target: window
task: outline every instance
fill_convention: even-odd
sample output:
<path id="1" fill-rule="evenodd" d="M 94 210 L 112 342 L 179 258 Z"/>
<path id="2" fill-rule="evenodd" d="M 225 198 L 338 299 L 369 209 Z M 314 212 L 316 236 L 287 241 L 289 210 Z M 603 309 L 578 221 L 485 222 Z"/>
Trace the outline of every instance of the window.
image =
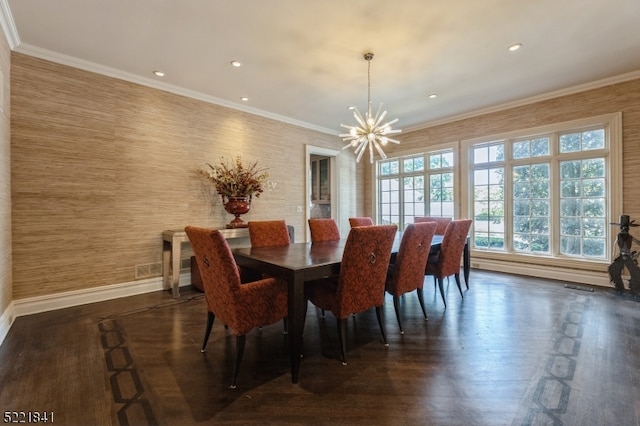
<path id="1" fill-rule="evenodd" d="M 621 201 L 614 188 L 620 187 L 620 114 L 611 115 L 517 132 L 483 141 L 463 141 L 463 156 L 469 166 L 469 171 L 461 170 L 464 181 L 470 189 L 467 209 L 474 220 L 472 245 L 474 249 L 489 253 L 501 253 L 511 256 L 526 255 L 560 259 L 564 262 L 608 262 L 611 255 L 609 248 L 611 225 L 620 210 Z"/>
<path id="2" fill-rule="evenodd" d="M 400 229 L 404 229 L 407 224 L 413 223 L 416 216 L 438 216 L 453 217 L 455 205 L 454 184 L 454 149 L 450 146 L 435 151 L 410 155 L 377 161 L 377 169 L 378 223 L 397 224 Z"/>

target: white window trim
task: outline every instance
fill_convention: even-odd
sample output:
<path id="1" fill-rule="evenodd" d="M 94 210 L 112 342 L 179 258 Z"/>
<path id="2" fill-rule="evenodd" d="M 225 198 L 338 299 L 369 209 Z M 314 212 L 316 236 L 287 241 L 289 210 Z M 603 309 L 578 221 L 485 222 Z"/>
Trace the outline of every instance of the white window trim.
<path id="1" fill-rule="evenodd" d="M 385 159 L 377 159 L 373 167 L 371 167 L 371 178 L 373 183 L 372 188 L 372 200 L 374 201 L 373 212 L 376 219 L 380 217 L 380 205 L 378 197 L 379 191 L 379 181 L 377 171 L 379 168 L 379 162 L 392 160 L 413 155 L 435 153 L 437 152 L 451 150 L 453 153 L 454 166 L 452 171 L 454 175 L 454 218 L 458 218 L 460 210 L 458 207 L 461 194 L 460 189 L 460 168 L 459 164 L 460 158 L 460 143 L 457 141 L 433 145 L 425 146 L 418 148 L 394 153 Z"/>
<path id="2" fill-rule="evenodd" d="M 609 114 L 514 131 L 465 140 L 461 140 L 460 161 L 457 166 L 461 173 L 459 181 L 462 196 L 460 199 L 462 216 L 471 217 L 473 201 L 472 181 L 473 159 L 471 154 L 473 145 L 499 140 L 519 138 L 547 133 L 553 133 L 598 125 L 602 125 L 608 133 L 609 153 L 608 152 L 609 164 L 607 168 L 607 192 L 609 199 L 607 214 L 612 220 L 616 220 L 622 214 L 623 196 L 621 188 L 623 183 L 622 162 L 622 112 Z M 556 271 L 549 275 L 545 274 L 545 269 L 561 268 L 568 269 L 566 279 L 575 274 L 571 269 L 597 272 L 593 279 L 585 277 L 585 283 L 592 283 L 600 285 L 608 285 L 608 275 L 602 276 L 614 255 L 614 243 L 617 232 L 612 226 L 607 232 L 608 251 L 607 260 L 601 261 L 578 259 L 544 257 L 544 263 L 541 257 L 523 253 L 506 253 L 472 249 L 472 267 L 486 268 L 508 271 L 499 267 L 500 260 L 506 262 L 512 267 L 514 263 L 524 263 L 522 270 L 524 274 L 528 275 L 532 274 L 531 264 L 538 272 L 534 276 L 549 276 L 550 278 L 563 279 Z"/>

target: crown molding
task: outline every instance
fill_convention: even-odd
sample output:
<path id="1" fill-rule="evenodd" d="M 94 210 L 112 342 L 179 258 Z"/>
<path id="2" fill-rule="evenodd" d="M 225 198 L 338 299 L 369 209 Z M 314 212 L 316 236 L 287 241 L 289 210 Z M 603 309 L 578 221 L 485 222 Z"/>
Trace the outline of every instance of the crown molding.
<path id="1" fill-rule="evenodd" d="M 335 130 L 322 127 L 256 108 L 250 107 L 180 87 L 137 75 L 84 60 L 27 44 L 21 43 L 12 50 L 16 52 L 64 65 L 138 84 L 179 95 L 259 116 L 327 134 L 336 134 Z"/>
<path id="2" fill-rule="evenodd" d="M 10 48 L 12 50 L 20 44 L 20 39 L 8 4 L 8 0 L 0 0 L 0 26 L 2 30 Z"/>
<path id="3" fill-rule="evenodd" d="M 10 45 L 15 44 L 12 50 L 34 57 L 138 84 L 225 107 L 326 134 L 338 136 L 336 130 L 330 129 L 244 105 L 165 83 L 94 63 L 27 44 L 20 43 L 19 38 L 5 0 L 0 0 L 0 22 Z M 603 87 L 640 78 L 640 70 L 561 89 L 461 114 L 423 123 L 404 129 L 403 133 L 411 132 L 449 123 L 522 106 Z"/>
<path id="4" fill-rule="evenodd" d="M 527 105 L 547 100 L 578 93 L 636 79 L 640 79 L 640 70 L 631 72 L 566 88 L 522 99 L 472 111 L 472 112 L 456 115 L 433 121 L 428 122 L 406 129 L 404 133 L 411 132 L 466 119 Z"/>

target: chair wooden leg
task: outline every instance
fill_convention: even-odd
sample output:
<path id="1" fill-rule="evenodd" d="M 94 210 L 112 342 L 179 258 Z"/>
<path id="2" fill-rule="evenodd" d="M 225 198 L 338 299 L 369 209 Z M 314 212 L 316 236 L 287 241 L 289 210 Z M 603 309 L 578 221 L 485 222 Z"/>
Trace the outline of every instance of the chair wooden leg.
<path id="1" fill-rule="evenodd" d="M 424 303 L 423 290 L 422 288 L 421 288 L 416 289 L 416 290 L 419 302 L 424 316 L 425 320 L 429 320 L 428 319 Z"/>
<path id="2" fill-rule="evenodd" d="M 438 282 L 440 293 L 445 307 L 446 309 L 446 302 L 445 298 L 443 282 L 443 278 L 438 278 Z"/>
<path id="3" fill-rule="evenodd" d="M 461 283 L 459 273 L 457 273 L 453 276 L 455 276 L 455 280 L 460 293 L 461 297 L 464 297 L 462 291 L 461 287 Z"/>
<path id="4" fill-rule="evenodd" d="M 231 389 L 236 389 L 237 378 L 240 366 L 243 356 L 246 338 L 246 335 L 236 336 L 236 362 L 234 367 Z"/>
<path id="5" fill-rule="evenodd" d="M 380 307 L 376 306 L 376 314 L 377 318 L 380 328 L 383 340 L 385 346 L 389 346 L 386 338 L 386 334 L 384 329 L 384 325 L 382 319 L 382 307 Z"/>
<path id="6" fill-rule="evenodd" d="M 395 312 L 399 327 L 400 331 L 400 334 L 404 334 L 403 328 L 402 327 L 400 314 L 399 309 L 399 297 L 394 295 L 393 297 L 393 301 Z"/>
<path id="7" fill-rule="evenodd" d="M 338 335 L 340 342 L 342 361 L 342 365 L 347 365 L 346 358 L 346 321 L 339 318 L 337 318 L 337 325 Z"/>
<path id="8" fill-rule="evenodd" d="M 207 343 L 211 332 L 215 317 L 215 316 L 212 312 L 208 311 L 207 316 L 207 321 L 205 334 L 203 344 L 201 350 L 203 354 L 206 350 Z"/>

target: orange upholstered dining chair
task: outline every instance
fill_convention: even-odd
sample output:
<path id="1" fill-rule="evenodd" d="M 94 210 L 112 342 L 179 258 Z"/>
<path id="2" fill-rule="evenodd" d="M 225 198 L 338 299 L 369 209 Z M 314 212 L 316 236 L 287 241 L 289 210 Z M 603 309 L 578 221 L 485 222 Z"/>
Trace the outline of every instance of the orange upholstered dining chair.
<path id="1" fill-rule="evenodd" d="M 393 296 L 393 300 L 395 312 L 401 334 L 404 334 L 399 309 L 400 295 L 416 290 L 418 298 L 425 320 L 427 319 L 423 296 L 423 287 L 426 265 L 432 239 L 438 224 L 431 222 L 409 224 L 403 233 L 401 243 L 394 262 L 390 265 L 386 283 L 386 291 Z"/>
<path id="2" fill-rule="evenodd" d="M 341 238 L 338 226 L 334 219 L 326 218 L 315 218 L 313 219 L 309 219 L 308 221 L 311 237 L 311 242 L 329 241 L 338 240 Z"/>
<path id="3" fill-rule="evenodd" d="M 218 317 L 236 336 L 236 358 L 233 374 L 231 388 L 235 388 L 240 365 L 244 351 L 246 334 L 254 328 L 268 325 L 286 319 L 288 310 L 287 283 L 273 278 L 267 278 L 252 282 L 241 284 L 240 273 L 230 248 L 223 235 L 217 230 L 188 226 L 185 230 L 189 238 L 202 278 L 208 313 L 204 340 L 201 352 L 205 352 L 207 343 L 215 318 Z"/>
<path id="4" fill-rule="evenodd" d="M 350 217 L 349 220 L 350 225 L 352 228 L 358 226 L 370 226 L 374 224 L 372 219 L 369 217 Z"/>
<path id="5" fill-rule="evenodd" d="M 469 230 L 473 221 L 469 219 L 463 219 L 461 220 L 452 220 L 447 227 L 442 240 L 440 250 L 436 253 L 429 256 L 426 268 L 426 275 L 432 275 L 437 279 L 442 299 L 446 308 L 446 302 L 444 292 L 443 281 L 444 277 L 455 276 L 457 286 L 462 297 L 463 297 L 460 280 L 460 263 Z"/>
<path id="6" fill-rule="evenodd" d="M 249 221 L 248 226 L 250 241 L 252 247 L 285 246 L 290 244 L 291 242 L 288 229 L 285 220 L 271 220 L 269 221 Z"/>
<path id="7" fill-rule="evenodd" d="M 435 235 L 444 235 L 446 229 L 448 225 L 453 219 L 449 217 L 425 216 L 423 217 L 414 217 L 414 223 L 430 222 L 434 222 L 438 224 L 436 230 Z"/>
<path id="8" fill-rule="evenodd" d="M 346 320 L 350 314 L 361 312 L 375 307 L 378 321 L 385 346 L 387 343 L 381 313 L 384 301 L 386 277 L 394 239 L 397 231 L 397 225 L 355 227 L 351 229 L 347 238 L 343 254 L 339 275 L 316 281 L 309 282 L 305 289 L 306 296 L 314 305 L 323 310 L 332 312 L 337 320 L 338 335 L 340 340 L 342 363 L 346 366 Z"/>

